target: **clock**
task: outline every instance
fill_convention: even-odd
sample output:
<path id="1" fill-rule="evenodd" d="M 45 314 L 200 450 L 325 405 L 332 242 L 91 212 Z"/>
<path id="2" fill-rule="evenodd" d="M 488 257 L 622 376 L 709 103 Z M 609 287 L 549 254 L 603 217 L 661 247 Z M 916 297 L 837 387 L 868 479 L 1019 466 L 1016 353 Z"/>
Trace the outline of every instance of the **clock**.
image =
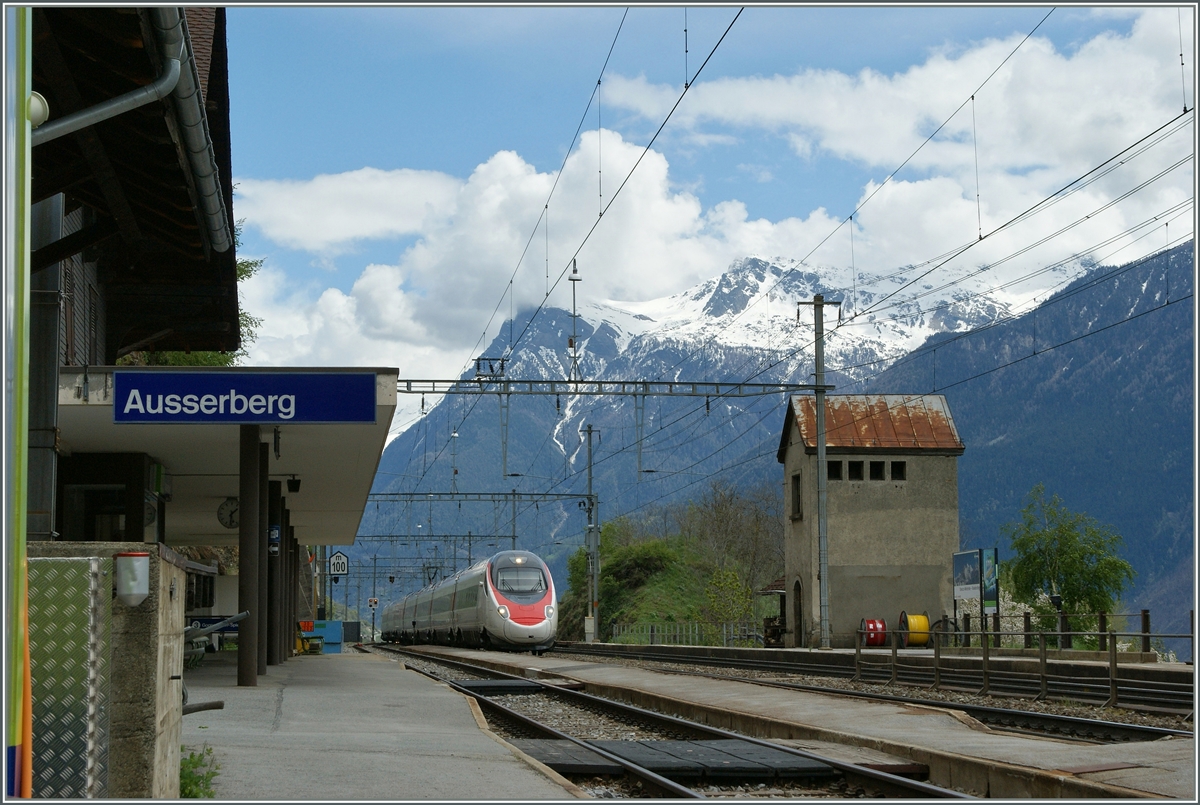
<path id="1" fill-rule="evenodd" d="M 217 517 L 220 523 L 226 528 L 233 529 L 239 527 L 239 500 L 235 497 L 229 497 L 219 505 L 217 512 Z"/>

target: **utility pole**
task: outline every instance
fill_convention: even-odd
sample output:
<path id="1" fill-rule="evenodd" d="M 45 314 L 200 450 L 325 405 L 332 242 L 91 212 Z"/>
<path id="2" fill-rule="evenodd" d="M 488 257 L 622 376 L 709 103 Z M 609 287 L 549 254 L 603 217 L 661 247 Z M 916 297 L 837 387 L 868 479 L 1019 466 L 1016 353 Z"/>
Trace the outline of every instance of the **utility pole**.
<path id="1" fill-rule="evenodd" d="M 372 591 L 372 602 L 377 601 L 377 553 L 373 558 Z M 375 642 L 375 628 L 376 606 L 371 606 L 372 620 L 371 642 Z"/>
<path id="2" fill-rule="evenodd" d="M 516 550 L 516 544 L 517 534 L 516 529 L 517 501 L 518 497 L 516 489 L 512 489 L 512 521 L 511 526 L 512 530 L 511 539 L 511 549 Z"/>
<path id="3" fill-rule="evenodd" d="M 812 302 L 799 304 L 811 304 L 814 308 L 815 348 L 815 394 L 817 441 L 817 509 L 819 558 L 818 577 L 820 617 L 820 649 L 831 649 L 830 635 L 827 508 L 827 469 L 825 415 L 825 378 L 823 348 L 824 338 L 823 305 L 841 305 L 841 300 L 826 302 L 822 294 L 815 294 Z"/>
<path id="4" fill-rule="evenodd" d="M 595 642 L 598 633 L 597 628 L 600 569 L 599 560 L 599 549 L 598 508 L 593 493 L 593 466 L 592 437 L 594 430 L 592 424 L 586 426 L 587 444 L 587 529 L 585 542 L 588 557 L 589 583 L 588 615 L 585 619 L 585 642 Z"/>

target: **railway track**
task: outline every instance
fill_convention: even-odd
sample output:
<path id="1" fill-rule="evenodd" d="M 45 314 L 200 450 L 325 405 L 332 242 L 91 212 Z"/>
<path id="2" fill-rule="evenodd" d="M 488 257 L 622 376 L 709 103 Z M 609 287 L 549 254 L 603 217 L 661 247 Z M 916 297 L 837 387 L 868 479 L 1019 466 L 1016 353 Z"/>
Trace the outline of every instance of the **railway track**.
<path id="1" fill-rule="evenodd" d="M 552 684 L 521 678 L 475 665 L 386 646 L 374 646 L 370 649 L 404 657 L 407 666 L 477 699 L 495 729 L 520 748 L 559 770 L 576 768 L 575 778 L 594 778 L 597 768 L 624 774 L 624 783 L 600 796 L 652 796 L 674 798 L 703 798 L 714 796 L 758 797 L 972 798 L 966 794 L 902 776 L 704 725 Z"/>
<path id="2" fill-rule="evenodd" d="M 1081 679 L 1049 678 L 1043 683 L 1038 675 L 991 668 L 985 677 L 982 669 L 942 668 L 938 669 L 900 664 L 893 670 L 889 662 L 872 661 L 860 663 L 857 681 L 867 684 L 894 684 L 925 689 L 933 689 L 977 695 L 1104 706 L 1112 692 L 1108 678 Z M 602 646 L 574 645 L 554 647 L 556 653 L 580 656 L 599 656 L 652 662 L 737 669 L 786 676 L 816 676 L 852 681 L 856 675 L 853 667 L 801 662 L 712 657 L 693 657 L 672 653 L 668 655 L 647 646 L 645 651 L 607 649 Z M 1191 683 L 1151 682 L 1140 680 L 1118 680 L 1117 698 L 1121 709 L 1135 712 L 1181 716 L 1190 722 L 1194 704 L 1194 687 Z M 844 692 L 845 688 L 809 688 Z M 1129 741 L 1155 739 L 1130 737 Z M 1069 735 L 1072 727 L 1066 727 L 1062 734 Z M 946 706 L 945 702 L 937 701 L 935 706 Z"/>

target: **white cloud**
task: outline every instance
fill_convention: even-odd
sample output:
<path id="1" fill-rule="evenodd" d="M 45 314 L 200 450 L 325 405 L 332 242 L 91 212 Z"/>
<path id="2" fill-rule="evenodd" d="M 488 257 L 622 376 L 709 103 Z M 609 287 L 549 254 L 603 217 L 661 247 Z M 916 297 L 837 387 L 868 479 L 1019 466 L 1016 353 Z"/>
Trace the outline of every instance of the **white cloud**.
<path id="1" fill-rule="evenodd" d="M 404 169 L 385 171 L 367 167 L 354 171 L 333 175 L 319 175 L 308 181 L 239 179 L 237 190 L 237 213 L 277 244 L 329 255 L 344 251 L 357 240 L 389 238 L 422 233 L 439 224 L 454 212 L 454 202 L 462 181 L 442 173 Z"/>
<path id="2" fill-rule="evenodd" d="M 564 166 L 549 208 L 549 241 L 539 228 L 509 290 L 508 285 L 556 177 L 540 172 L 513 151 L 499 151 L 464 179 L 431 172 L 362 170 L 299 181 L 240 180 L 237 214 L 278 244 L 311 251 L 318 259 L 353 250 L 362 241 L 416 236 L 394 264 L 369 263 L 349 289 L 291 286 L 282 268 L 269 262 L 246 286 L 246 308 L 265 322 L 251 360 L 260 365 L 391 365 L 408 377 L 449 377 L 462 369 L 493 311 L 497 313 L 480 351 L 509 316 L 538 304 L 595 224 L 594 230 L 578 254 L 580 301 L 643 301 L 674 293 L 724 270 L 732 260 L 748 255 L 800 257 L 835 265 L 849 265 L 849 232 L 835 229 L 846 211 L 815 210 L 782 220 L 750 219 L 744 202 L 730 198 L 705 209 L 695 194 L 672 183 L 667 157 L 606 130 L 585 132 Z M 1043 40 L 1031 40 L 976 99 L 981 202 L 977 205 L 970 108 L 912 163 L 914 170 L 888 182 L 854 220 L 856 268 L 881 272 L 932 258 L 991 230 L 1175 114 L 1179 101 L 1178 70 L 1165 88 L 1164 60 L 1175 28 L 1150 11 L 1139 18 L 1130 37 L 1100 36 L 1064 57 Z M 695 85 L 672 124 L 685 127 L 679 140 L 694 148 L 732 136 L 727 131 L 705 132 L 703 126 L 755 127 L 777 133 L 804 159 L 845 159 L 880 171 L 859 198 L 872 196 L 884 179 L 1011 50 L 1017 41 L 987 42 L 953 55 L 938 54 L 898 75 L 809 71 L 788 77 L 722 79 Z M 1189 151 L 1191 128 L 1175 136 L 1175 147 L 1153 150 L 1040 216 L 977 246 L 953 270 L 963 271 L 995 261 L 1081 217 Z M 1015 273 L 1085 248 L 1191 194 L 1190 165 L 1005 269 Z M 615 76 L 606 80 L 605 101 L 649 118 L 665 113 L 677 91 Z M 763 180 L 788 181 L 778 167 L 738 166 Z M 548 303 L 569 308 L 571 291 L 564 280 Z M 614 202 L 619 184 L 640 157 L 643 161 Z M 596 226 L 601 204 L 613 204 Z"/>

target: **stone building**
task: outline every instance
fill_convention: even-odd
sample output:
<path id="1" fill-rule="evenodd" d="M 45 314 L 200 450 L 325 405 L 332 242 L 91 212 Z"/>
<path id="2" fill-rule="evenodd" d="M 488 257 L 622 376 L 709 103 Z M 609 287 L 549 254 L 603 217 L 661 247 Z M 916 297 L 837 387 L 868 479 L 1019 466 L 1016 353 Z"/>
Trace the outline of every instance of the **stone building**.
<path id="1" fill-rule="evenodd" d="M 928 613 L 931 624 L 952 608 L 952 555 L 959 547 L 957 457 L 964 452 L 946 401 L 942 395 L 830 395 L 826 397 L 828 588 L 831 645 L 852 646 L 862 618 L 884 619 L 893 630 L 901 612 Z M 784 467 L 785 502 L 786 646 L 819 646 L 820 608 L 817 503 L 817 453 L 815 396 L 793 396 L 787 408 L 777 459 Z"/>

